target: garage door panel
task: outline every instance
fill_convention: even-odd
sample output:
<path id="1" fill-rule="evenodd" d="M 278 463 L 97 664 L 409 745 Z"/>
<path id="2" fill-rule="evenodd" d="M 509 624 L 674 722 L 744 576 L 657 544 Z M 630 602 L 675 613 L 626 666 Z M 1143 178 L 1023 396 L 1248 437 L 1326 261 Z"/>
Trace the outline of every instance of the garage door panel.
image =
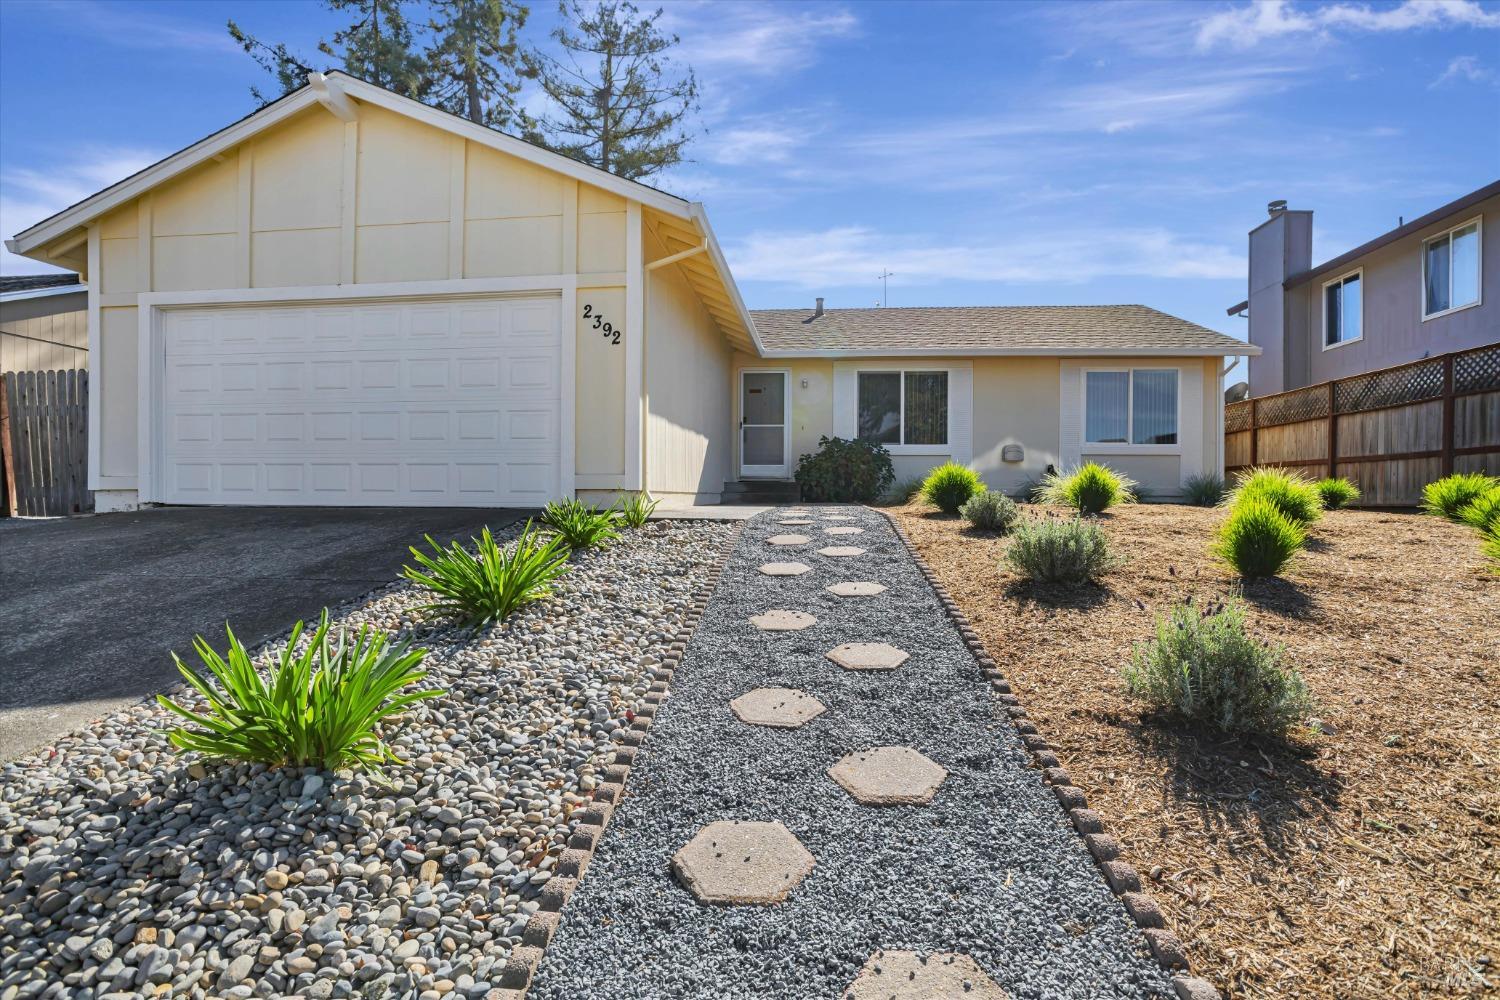
<path id="1" fill-rule="evenodd" d="M 540 503 L 557 495 L 560 470 L 560 311 L 556 299 L 496 300 L 206 309 L 167 313 L 162 404 L 163 500 L 188 503 L 403 505 Z"/>

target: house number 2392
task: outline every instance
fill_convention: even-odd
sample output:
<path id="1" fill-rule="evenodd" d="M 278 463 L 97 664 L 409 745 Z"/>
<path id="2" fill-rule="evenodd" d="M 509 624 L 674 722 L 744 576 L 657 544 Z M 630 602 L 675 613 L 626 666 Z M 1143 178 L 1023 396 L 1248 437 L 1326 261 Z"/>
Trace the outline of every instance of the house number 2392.
<path id="1" fill-rule="evenodd" d="M 592 329 L 599 332 L 604 339 L 612 345 L 620 345 L 622 331 L 604 319 L 601 313 L 595 310 L 591 304 L 584 304 L 583 316 L 585 320 L 592 320 Z"/>

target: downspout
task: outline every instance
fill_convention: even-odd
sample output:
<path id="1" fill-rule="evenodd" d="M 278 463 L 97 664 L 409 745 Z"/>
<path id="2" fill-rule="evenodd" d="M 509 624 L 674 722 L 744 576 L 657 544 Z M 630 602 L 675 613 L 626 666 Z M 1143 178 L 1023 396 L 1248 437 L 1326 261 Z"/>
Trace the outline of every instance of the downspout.
<path id="1" fill-rule="evenodd" d="M 645 265 L 642 286 L 642 311 L 643 327 L 641 331 L 642 347 L 642 399 L 640 455 L 641 461 L 641 491 L 648 500 L 655 500 L 649 489 L 649 400 L 650 396 L 649 383 L 648 350 L 649 340 L 646 334 L 649 327 L 650 274 L 658 269 L 707 251 L 707 241 L 697 246 L 650 262 Z"/>

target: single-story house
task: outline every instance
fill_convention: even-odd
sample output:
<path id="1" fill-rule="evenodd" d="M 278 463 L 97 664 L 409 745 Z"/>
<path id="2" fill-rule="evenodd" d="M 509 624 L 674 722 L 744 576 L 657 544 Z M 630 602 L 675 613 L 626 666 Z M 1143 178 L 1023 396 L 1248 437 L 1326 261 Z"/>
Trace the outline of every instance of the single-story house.
<path id="1" fill-rule="evenodd" d="M 87 290 L 74 273 L 6 276 L 0 277 L 0 372 L 84 369 L 88 367 L 87 336 Z"/>
<path id="2" fill-rule="evenodd" d="M 747 311 L 702 207 L 423 105 L 341 73 L 332 73 L 13 237 L 11 251 L 85 274 L 92 359 L 89 478 L 101 511 L 145 504 L 532 505 L 560 495 L 599 499 L 642 488 L 673 503 L 716 503 L 728 481 L 787 478 L 822 435 L 870 435 L 886 443 L 904 477 L 948 458 L 974 466 L 994 488 L 1013 488 L 1047 469 L 1101 456 L 1161 494 L 1173 494 L 1188 475 L 1222 468 L 1222 373 L 1225 357 L 1255 352 L 1245 343 L 1141 306 Z"/>

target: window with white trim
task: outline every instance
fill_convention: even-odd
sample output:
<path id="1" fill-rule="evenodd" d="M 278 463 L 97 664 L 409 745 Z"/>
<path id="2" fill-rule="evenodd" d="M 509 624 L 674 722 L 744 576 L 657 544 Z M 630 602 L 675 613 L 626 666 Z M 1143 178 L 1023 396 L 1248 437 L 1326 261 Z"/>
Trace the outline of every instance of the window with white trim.
<path id="1" fill-rule="evenodd" d="M 1423 319 L 1477 304 L 1481 298 L 1481 219 L 1474 219 L 1423 243 Z"/>
<path id="2" fill-rule="evenodd" d="M 857 432 L 859 438 L 887 445 L 947 445 L 949 416 L 948 371 L 894 371 L 863 371 L 857 373 Z"/>
<path id="3" fill-rule="evenodd" d="M 1361 339 L 1363 330 L 1362 285 L 1362 270 L 1357 270 L 1323 285 L 1324 304 L 1323 345 L 1325 349 Z"/>
<path id="4" fill-rule="evenodd" d="M 1178 414 L 1179 374 L 1177 369 L 1140 369 L 1089 370 L 1085 372 L 1085 443 L 1117 445 L 1178 445 Z"/>

